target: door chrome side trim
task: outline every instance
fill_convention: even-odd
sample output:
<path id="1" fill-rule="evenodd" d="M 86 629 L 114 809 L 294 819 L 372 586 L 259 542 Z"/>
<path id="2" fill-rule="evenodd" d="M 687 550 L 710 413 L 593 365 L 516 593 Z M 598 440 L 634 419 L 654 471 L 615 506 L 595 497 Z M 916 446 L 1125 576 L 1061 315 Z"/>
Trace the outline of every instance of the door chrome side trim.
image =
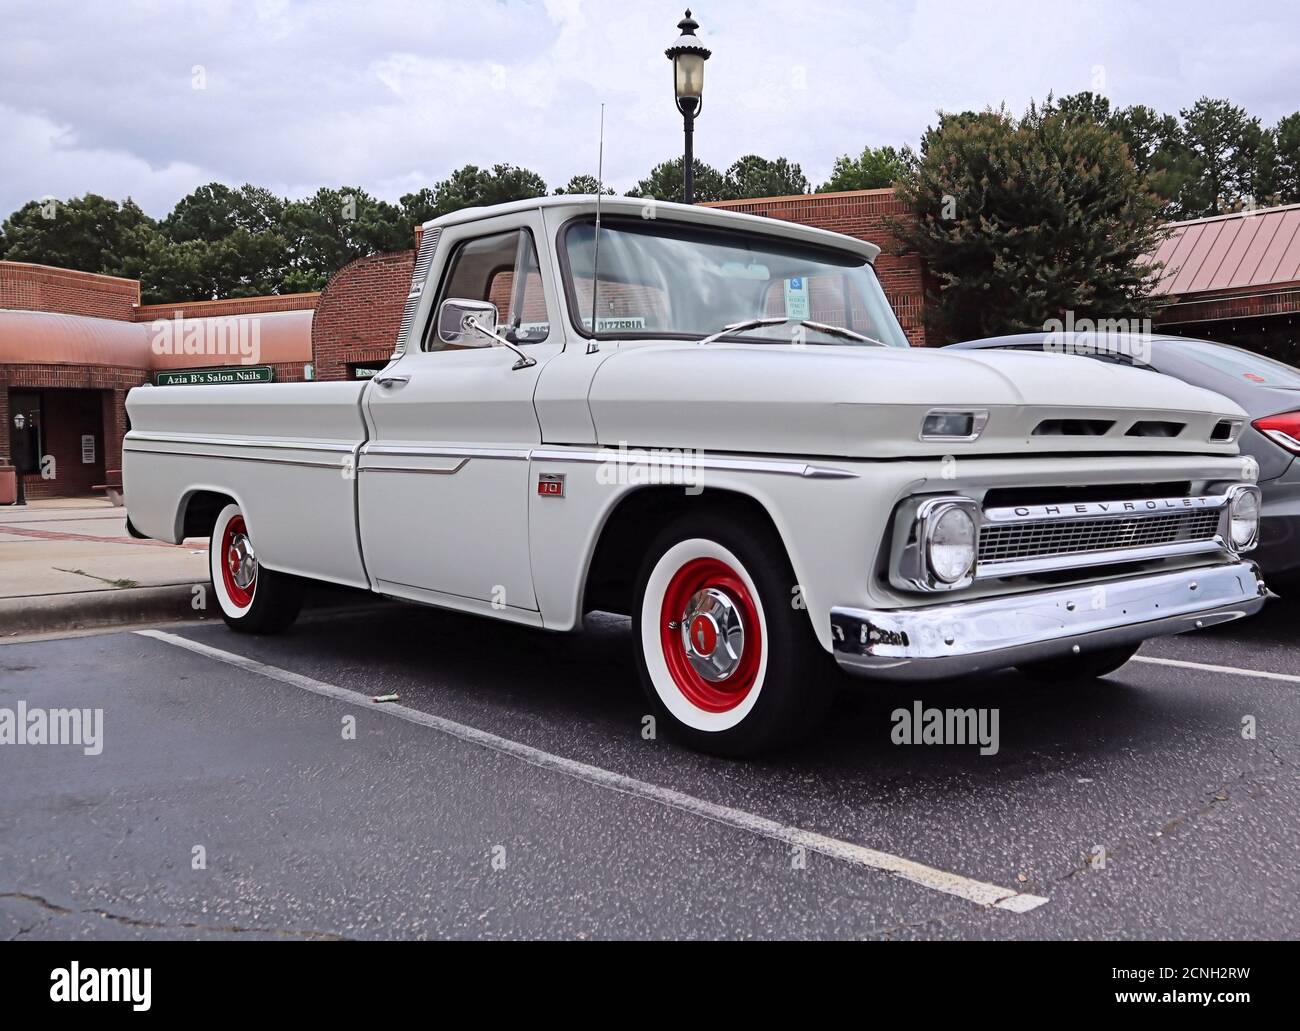
<path id="1" fill-rule="evenodd" d="M 318 461 L 285 459 L 278 456 L 266 455 L 236 455 L 207 452 L 132 447 L 123 445 L 124 452 L 165 456 L 209 458 L 224 461 L 265 463 L 277 465 L 337 470 L 343 467 L 341 461 L 322 460 Z"/>
<path id="2" fill-rule="evenodd" d="M 169 443 L 221 447 L 247 448 L 264 448 L 335 453 L 351 453 L 357 445 L 345 443 L 329 443 L 317 441 L 300 441 L 276 439 L 261 440 L 239 437 L 132 432 L 124 438 L 124 445 L 134 441 L 144 441 L 154 443 Z"/>
<path id="3" fill-rule="evenodd" d="M 358 472 L 390 472 L 444 475 L 453 475 L 461 470 L 471 459 L 462 457 L 453 467 L 442 468 L 411 466 L 405 466 L 390 464 L 363 464 L 358 466 Z"/>
<path id="4" fill-rule="evenodd" d="M 701 458 L 697 460 L 687 452 L 676 454 L 657 454 L 651 449 L 631 449 L 569 450 L 550 448 L 532 450 L 531 456 L 534 461 L 590 463 L 609 463 L 679 467 L 688 464 L 696 468 L 798 476 L 804 478 L 857 478 L 857 472 L 788 461 L 756 459 Z"/>
<path id="5" fill-rule="evenodd" d="M 361 454 L 363 458 L 370 455 L 397 457 L 448 457 L 487 458 L 525 460 L 531 455 L 529 449 L 461 446 L 445 446 L 425 447 L 379 444 L 367 444 L 362 447 Z"/>

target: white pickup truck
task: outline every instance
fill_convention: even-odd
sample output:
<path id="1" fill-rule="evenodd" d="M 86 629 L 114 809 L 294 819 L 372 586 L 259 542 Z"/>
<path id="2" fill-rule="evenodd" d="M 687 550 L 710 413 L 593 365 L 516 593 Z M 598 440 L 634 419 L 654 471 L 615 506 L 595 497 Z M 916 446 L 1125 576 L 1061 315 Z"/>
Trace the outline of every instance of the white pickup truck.
<path id="1" fill-rule="evenodd" d="M 1144 639 L 1237 619 L 1261 608 L 1266 590 L 1248 558 L 1258 532 L 1259 496 L 1235 445 L 1245 414 L 1230 400 L 1162 376 L 1075 356 L 910 348 L 874 273 L 875 245 L 810 227 L 711 209 L 611 198 L 560 197 L 457 212 L 426 224 L 392 361 L 370 381 L 135 388 L 122 473 L 132 530 L 167 542 L 210 535 L 212 590 L 231 629 L 261 633 L 285 629 L 297 614 L 302 580 L 326 581 L 554 631 L 573 631 L 593 609 L 630 615 L 644 689 L 657 717 L 694 747 L 737 756 L 786 741 L 817 722 L 834 687 L 834 665 L 869 678 L 936 678 L 1016 666 L 1029 675 L 1067 680 L 1116 670 Z"/>

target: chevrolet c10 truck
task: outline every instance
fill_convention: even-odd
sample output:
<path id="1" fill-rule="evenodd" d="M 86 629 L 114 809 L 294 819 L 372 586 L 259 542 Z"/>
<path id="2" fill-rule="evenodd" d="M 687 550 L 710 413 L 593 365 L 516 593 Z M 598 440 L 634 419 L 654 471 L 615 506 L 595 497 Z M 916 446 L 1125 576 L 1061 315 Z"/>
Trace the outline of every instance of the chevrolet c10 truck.
<path id="1" fill-rule="evenodd" d="M 643 688 L 657 718 L 693 747 L 729 756 L 752 753 L 791 740 L 818 722 L 842 669 L 872 680 L 943 678 L 1009 667 L 1062 682 L 1113 672 L 1148 638 L 1221 623 L 1257 612 L 1267 592 L 1248 554 L 1258 537 L 1259 493 L 1235 445 L 1246 416 L 1231 400 L 1169 378 L 1071 355 L 912 349 L 882 291 L 872 244 L 814 228 L 720 210 L 617 198 L 564 196 L 461 211 L 426 224 L 392 360 L 368 381 L 134 388 L 122 470 L 132 532 L 165 541 L 210 536 L 211 591 L 231 629 L 261 634 L 285 629 L 297 615 L 304 580 L 324 581 L 552 631 L 574 631 L 594 609 L 630 615 Z"/>

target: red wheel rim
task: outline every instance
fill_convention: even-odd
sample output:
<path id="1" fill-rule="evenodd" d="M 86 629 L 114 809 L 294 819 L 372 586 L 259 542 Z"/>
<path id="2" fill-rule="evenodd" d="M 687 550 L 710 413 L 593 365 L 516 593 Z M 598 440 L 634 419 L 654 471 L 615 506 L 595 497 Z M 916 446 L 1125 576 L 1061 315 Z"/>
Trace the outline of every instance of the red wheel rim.
<path id="1" fill-rule="evenodd" d="M 256 565 L 251 550 L 251 545 L 243 516 L 238 514 L 231 518 L 224 528 L 220 545 L 219 557 L 221 564 L 223 586 L 232 603 L 239 608 L 246 608 L 252 601 L 256 588 Z M 247 548 L 248 561 L 252 562 L 252 575 L 242 587 L 236 578 L 245 579 L 240 574 L 246 559 L 244 548 Z"/>
<path id="2" fill-rule="evenodd" d="M 660 613 L 661 647 L 667 668 L 681 694 L 695 707 L 711 713 L 727 712 L 740 705 L 751 692 L 757 681 L 762 650 L 762 626 L 757 607 L 744 581 L 728 564 L 716 558 L 697 558 L 689 561 L 674 574 L 665 591 Z M 710 591 L 725 597 L 743 625 L 743 648 L 734 666 L 719 679 L 708 680 L 692 662 L 686 637 L 697 643 L 696 652 L 712 653 L 721 643 L 716 625 L 697 615 L 685 626 L 688 609 L 701 592 Z"/>

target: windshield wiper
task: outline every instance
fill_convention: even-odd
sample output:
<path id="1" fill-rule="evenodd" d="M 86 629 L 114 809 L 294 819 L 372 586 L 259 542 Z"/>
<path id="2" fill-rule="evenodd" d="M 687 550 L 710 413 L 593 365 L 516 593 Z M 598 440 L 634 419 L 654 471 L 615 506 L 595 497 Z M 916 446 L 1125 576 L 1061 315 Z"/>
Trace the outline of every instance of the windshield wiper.
<path id="1" fill-rule="evenodd" d="M 784 324 L 795 320 L 788 316 L 772 316 L 741 321 L 727 325 L 723 329 L 700 340 L 701 345 L 712 343 L 730 335 L 746 332 L 753 329 Z M 828 335 L 884 347 L 889 347 L 884 342 L 852 330 L 806 319 L 800 320 L 803 325 Z"/>

